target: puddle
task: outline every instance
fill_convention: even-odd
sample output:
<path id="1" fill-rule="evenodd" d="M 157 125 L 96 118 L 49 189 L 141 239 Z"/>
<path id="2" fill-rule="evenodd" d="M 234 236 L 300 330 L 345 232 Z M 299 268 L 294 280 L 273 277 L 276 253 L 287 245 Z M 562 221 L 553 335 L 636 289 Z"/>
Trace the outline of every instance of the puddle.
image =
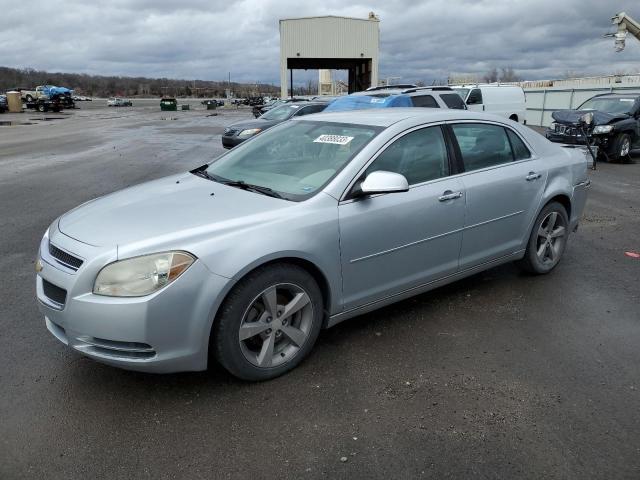
<path id="1" fill-rule="evenodd" d="M 9 126 L 28 125 L 32 125 L 35 123 L 29 122 L 22 122 L 4 121 L 0 121 L 0 126 Z"/>
<path id="2" fill-rule="evenodd" d="M 65 119 L 67 117 L 42 117 L 38 118 L 31 118 L 28 120 L 35 121 L 48 121 L 61 119 Z"/>

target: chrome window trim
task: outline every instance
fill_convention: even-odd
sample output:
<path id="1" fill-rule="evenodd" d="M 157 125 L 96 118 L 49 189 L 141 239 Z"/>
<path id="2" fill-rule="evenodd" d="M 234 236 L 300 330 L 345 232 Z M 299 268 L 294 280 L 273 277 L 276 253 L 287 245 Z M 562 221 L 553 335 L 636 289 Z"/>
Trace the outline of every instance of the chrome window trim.
<path id="1" fill-rule="evenodd" d="M 433 127 L 441 127 L 446 123 L 442 121 L 436 121 L 438 122 L 429 123 L 411 127 L 398 133 L 382 145 L 371 157 L 350 181 L 347 187 L 340 196 L 339 203 L 344 204 L 353 202 L 356 199 L 347 199 L 346 197 L 353 187 L 357 180 L 368 167 L 398 139 L 412 132 L 426 128 Z M 409 185 L 409 190 L 427 184 L 451 178 L 451 174 L 446 176 L 415 184 Z M 443 133 L 443 138 L 446 146 L 447 139 L 445 135 Z M 375 195 L 370 198 L 378 196 L 379 195 Z M 420 107 L 411 107 L 414 108 L 422 108 Z"/>
<path id="2" fill-rule="evenodd" d="M 494 165 L 479 169 L 457 173 L 415 184 L 409 186 L 409 190 L 433 183 L 454 178 L 460 178 L 475 173 L 488 171 L 510 165 L 514 165 L 535 160 L 539 158 L 535 151 L 527 141 L 515 130 L 508 125 L 494 120 L 470 120 L 455 120 L 439 121 L 415 126 L 398 133 L 383 145 L 372 156 L 351 180 L 339 199 L 339 205 L 351 203 L 357 199 L 347 199 L 346 197 L 362 174 L 389 146 L 401 137 L 417 130 L 430 127 L 466 123 L 478 123 L 498 126 L 509 129 L 520 138 L 531 153 L 531 157 L 526 159 L 516 160 L 510 162 Z M 380 195 L 374 195 L 369 198 L 373 198 Z M 445 144 L 447 143 L 447 139 L 445 135 Z"/>

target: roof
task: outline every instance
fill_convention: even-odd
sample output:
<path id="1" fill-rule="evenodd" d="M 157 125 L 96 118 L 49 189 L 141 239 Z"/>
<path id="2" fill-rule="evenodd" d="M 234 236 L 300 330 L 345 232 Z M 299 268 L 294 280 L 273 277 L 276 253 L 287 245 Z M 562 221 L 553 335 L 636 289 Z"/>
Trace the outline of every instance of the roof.
<path id="1" fill-rule="evenodd" d="M 325 15 L 327 16 L 322 16 L 300 17 L 280 19 L 279 22 L 288 21 L 292 21 L 318 19 L 326 19 L 330 18 L 343 19 L 351 20 L 366 21 L 372 21 L 379 22 L 379 19 L 349 17 L 347 16 Z"/>
<path id="2" fill-rule="evenodd" d="M 343 111 L 319 113 L 305 116 L 295 121 L 306 120 L 356 124 L 387 127 L 404 120 L 412 119 L 417 123 L 423 123 L 453 120 L 487 120 L 505 122 L 506 118 L 479 112 L 455 109 L 435 109 L 411 107 L 397 108 Z"/>

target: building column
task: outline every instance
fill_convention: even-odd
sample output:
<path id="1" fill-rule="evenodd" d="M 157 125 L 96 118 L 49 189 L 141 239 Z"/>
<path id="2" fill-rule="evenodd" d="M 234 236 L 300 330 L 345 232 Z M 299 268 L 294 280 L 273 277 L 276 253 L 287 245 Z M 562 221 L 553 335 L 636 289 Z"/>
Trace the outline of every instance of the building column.
<path id="1" fill-rule="evenodd" d="M 375 57 L 370 60 L 370 72 L 371 86 L 373 87 L 377 87 L 379 83 L 378 76 L 378 61 L 377 57 Z"/>
<path id="2" fill-rule="evenodd" d="M 288 90 L 287 67 L 287 58 L 281 58 L 280 80 L 281 88 L 281 92 L 280 97 L 283 99 L 288 98 Z"/>

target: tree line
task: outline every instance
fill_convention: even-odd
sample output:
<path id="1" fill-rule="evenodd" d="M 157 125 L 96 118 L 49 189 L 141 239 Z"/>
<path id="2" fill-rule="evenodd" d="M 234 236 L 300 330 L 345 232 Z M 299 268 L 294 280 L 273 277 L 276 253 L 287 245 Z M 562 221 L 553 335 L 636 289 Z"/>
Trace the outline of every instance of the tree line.
<path id="1" fill-rule="evenodd" d="M 278 95 L 280 86 L 259 83 L 251 84 L 231 82 L 159 78 L 108 76 L 43 71 L 30 68 L 22 69 L 6 67 L 0 67 L 0 93 L 14 88 L 33 88 L 38 85 L 48 84 L 70 88 L 78 95 L 101 97 L 122 96 L 126 97 L 135 96 L 167 96 L 178 97 L 182 96 L 207 98 L 212 97 L 224 97 L 227 89 L 231 90 L 236 97 L 246 97 L 262 95 Z"/>

